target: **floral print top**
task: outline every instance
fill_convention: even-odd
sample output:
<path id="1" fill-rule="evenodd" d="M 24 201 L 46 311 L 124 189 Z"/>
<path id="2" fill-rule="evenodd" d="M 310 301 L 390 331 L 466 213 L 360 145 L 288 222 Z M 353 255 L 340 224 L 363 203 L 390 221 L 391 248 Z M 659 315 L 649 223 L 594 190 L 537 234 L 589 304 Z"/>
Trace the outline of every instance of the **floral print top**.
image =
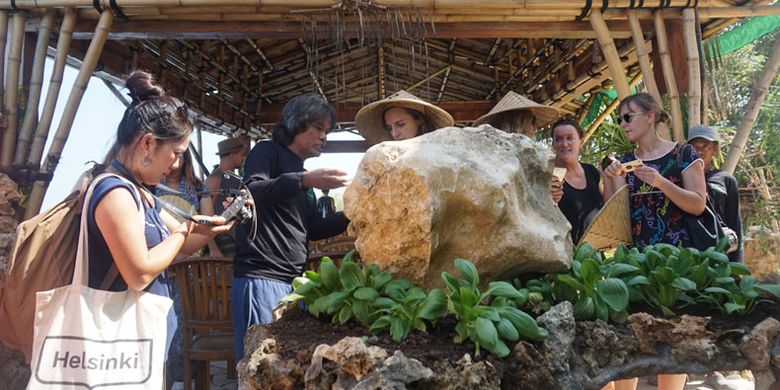
<path id="1" fill-rule="evenodd" d="M 687 247 L 690 243 L 689 237 L 685 222 L 685 212 L 672 202 L 658 189 L 638 179 L 632 171 L 624 176 L 629 187 L 631 230 L 634 246 L 640 248 L 660 242 L 675 245 L 681 244 Z M 699 159 L 693 146 L 689 144 L 676 143 L 669 152 L 658 158 L 649 160 L 642 160 L 644 164 L 657 170 L 659 174 L 678 186 L 683 188 L 683 181 L 682 172 Z M 622 163 L 637 160 L 634 151 L 618 159 Z"/>

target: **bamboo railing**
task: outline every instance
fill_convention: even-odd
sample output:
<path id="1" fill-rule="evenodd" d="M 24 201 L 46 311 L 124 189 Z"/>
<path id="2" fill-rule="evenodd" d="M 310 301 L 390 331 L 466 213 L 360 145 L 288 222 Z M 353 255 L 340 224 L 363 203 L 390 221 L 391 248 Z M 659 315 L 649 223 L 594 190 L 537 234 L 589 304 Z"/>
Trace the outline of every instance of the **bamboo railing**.
<path id="1" fill-rule="evenodd" d="M 112 24 L 113 16 L 111 10 L 104 10 L 95 31 L 95 35 L 90 43 L 68 99 L 46 159 L 41 166 L 40 175 L 47 175 L 53 174 L 71 129 L 77 110 L 88 84 L 90 78 L 94 70 Z M 25 213 L 25 219 L 29 219 L 39 212 L 49 181 L 38 180 L 34 184 Z"/>

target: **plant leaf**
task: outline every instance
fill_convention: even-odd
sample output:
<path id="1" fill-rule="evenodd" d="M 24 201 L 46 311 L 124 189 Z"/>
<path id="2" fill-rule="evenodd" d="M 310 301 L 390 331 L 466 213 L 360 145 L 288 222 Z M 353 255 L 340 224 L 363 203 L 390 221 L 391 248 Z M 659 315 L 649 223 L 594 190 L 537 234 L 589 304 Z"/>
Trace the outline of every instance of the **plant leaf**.
<path id="1" fill-rule="evenodd" d="M 348 291 L 365 286 L 365 277 L 360 266 L 352 262 L 343 262 L 339 271 L 339 278 L 344 289 Z"/>
<path id="2" fill-rule="evenodd" d="M 319 269 L 319 273 L 321 277 L 323 284 L 327 289 L 331 291 L 339 289 L 341 286 L 339 279 L 339 271 L 335 264 L 331 261 L 327 261 L 323 260 L 320 264 Z"/>
<path id="3" fill-rule="evenodd" d="M 599 297 L 614 311 L 620 311 L 625 310 L 628 305 L 629 297 L 628 289 L 623 280 L 616 278 L 600 279 L 596 284 L 596 290 Z"/>
<path id="4" fill-rule="evenodd" d="M 458 270 L 466 281 L 470 284 L 471 287 L 477 287 L 479 283 L 479 276 L 475 266 L 470 261 L 463 259 L 457 258 L 459 259 L 455 259 L 455 265 Z"/>
<path id="5" fill-rule="evenodd" d="M 495 326 L 492 321 L 485 318 L 480 317 L 476 319 L 475 326 L 475 335 L 479 343 L 489 348 L 495 346 L 498 339 L 498 334 Z"/>
<path id="6" fill-rule="evenodd" d="M 353 297 L 360 300 L 372 302 L 377 299 L 379 295 L 376 290 L 370 287 L 362 287 L 357 289 L 353 293 Z"/>
<path id="7" fill-rule="evenodd" d="M 487 291 L 482 295 L 485 296 L 492 295 L 496 297 L 516 298 L 520 298 L 521 296 L 520 292 L 516 289 L 509 283 L 504 281 L 495 281 L 490 283 Z"/>
<path id="8" fill-rule="evenodd" d="M 432 321 L 436 320 L 442 317 L 447 311 L 448 298 L 442 289 L 433 289 L 428 294 L 419 309 L 418 316 L 425 319 Z"/>

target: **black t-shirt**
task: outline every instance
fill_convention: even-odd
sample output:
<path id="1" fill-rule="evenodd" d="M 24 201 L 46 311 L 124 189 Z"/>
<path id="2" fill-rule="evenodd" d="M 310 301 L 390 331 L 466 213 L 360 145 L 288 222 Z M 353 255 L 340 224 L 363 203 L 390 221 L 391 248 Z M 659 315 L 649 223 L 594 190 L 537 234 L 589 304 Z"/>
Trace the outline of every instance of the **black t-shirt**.
<path id="1" fill-rule="evenodd" d="M 249 240 L 251 224 L 246 221 L 236 227 L 236 249 L 234 275 L 238 277 L 245 277 L 269 279 L 287 283 L 291 283 L 294 278 L 302 274 L 308 254 L 308 241 L 327 238 L 344 232 L 349 222 L 342 212 L 338 212 L 327 218 L 323 218 L 319 215 L 316 197 L 312 188 L 301 188 L 301 178 L 304 172 L 303 161 L 285 146 L 275 141 L 268 140 L 257 143 L 246 158 L 245 165 L 245 181 L 253 196 L 258 218 L 256 236 L 254 240 Z"/>
<path id="2" fill-rule="evenodd" d="M 737 181 L 732 175 L 727 172 L 716 169 L 712 169 L 705 174 L 708 193 L 715 211 L 726 225 L 737 233 L 740 243 L 740 247 L 738 251 L 729 254 L 729 258 L 733 261 L 742 261 L 743 253 L 742 238 L 741 215 L 739 204 L 739 197 Z"/>
<path id="3" fill-rule="evenodd" d="M 564 180 L 563 189 L 564 194 L 557 206 L 568 220 L 572 227 L 571 234 L 574 244 L 578 243 L 587 227 L 586 223 L 589 215 L 603 206 L 603 199 L 599 189 L 600 174 L 594 166 L 589 164 L 581 164 L 585 172 L 586 182 L 586 186 L 582 189 L 573 188 L 569 183 Z"/>

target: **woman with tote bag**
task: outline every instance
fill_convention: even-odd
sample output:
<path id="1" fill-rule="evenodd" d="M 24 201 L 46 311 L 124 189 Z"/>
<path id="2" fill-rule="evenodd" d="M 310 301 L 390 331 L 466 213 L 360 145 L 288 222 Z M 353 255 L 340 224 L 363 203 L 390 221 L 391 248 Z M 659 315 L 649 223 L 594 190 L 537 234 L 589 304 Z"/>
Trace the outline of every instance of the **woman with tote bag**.
<path id="1" fill-rule="evenodd" d="M 116 143 L 112 152 L 115 156 L 108 169 L 108 174 L 101 175 L 92 182 L 86 196 L 73 281 L 72 285 L 38 293 L 37 298 L 30 388 L 66 388 L 129 385 L 133 388 L 159 389 L 163 386 L 165 355 L 176 326 L 168 290 L 166 269 L 178 254 L 190 254 L 204 246 L 213 235 L 229 231 L 231 226 L 221 217 L 198 216 L 182 223 L 162 209 L 149 189 L 158 183 L 187 150 L 193 125 L 186 105 L 178 99 L 167 96 L 148 73 L 135 70 L 125 83 L 132 100 L 118 127 Z M 194 219 L 208 224 L 194 223 Z"/>

